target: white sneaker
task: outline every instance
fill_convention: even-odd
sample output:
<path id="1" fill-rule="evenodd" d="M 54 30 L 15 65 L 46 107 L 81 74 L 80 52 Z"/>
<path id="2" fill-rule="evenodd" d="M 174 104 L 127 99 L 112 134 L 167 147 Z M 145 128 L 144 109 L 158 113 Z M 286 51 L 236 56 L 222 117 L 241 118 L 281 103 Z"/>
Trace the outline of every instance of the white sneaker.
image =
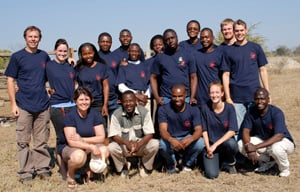
<path id="1" fill-rule="evenodd" d="M 260 173 L 264 172 L 268 170 L 274 166 L 275 165 L 275 161 L 270 161 L 268 162 L 259 162 L 259 167 L 254 170 L 255 172 Z"/>
<path id="2" fill-rule="evenodd" d="M 184 166 L 182 170 L 185 172 L 191 172 L 193 170 L 191 168 Z"/>
<path id="3" fill-rule="evenodd" d="M 287 177 L 291 174 L 290 173 L 289 169 L 284 169 L 286 170 L 281 171 L 279 175 L 281 177 Z"/>
<path id="4" fill-rule="evenodd" d="M 120 174 L 121 178 L 125 178 L 123 179 L 128 178 L 129 178 L 129 174 L 128 170 L 124 169 L 123 171 L 122 169 L 121 176 Z"/>

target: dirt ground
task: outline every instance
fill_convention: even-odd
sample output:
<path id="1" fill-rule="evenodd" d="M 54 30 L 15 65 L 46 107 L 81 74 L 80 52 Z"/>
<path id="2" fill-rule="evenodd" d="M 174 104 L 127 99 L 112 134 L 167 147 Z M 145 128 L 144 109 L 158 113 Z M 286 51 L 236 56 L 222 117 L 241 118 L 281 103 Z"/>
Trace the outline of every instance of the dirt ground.
<path id="1" fill-rule="evenodd" d="M 300 175 L 300 166 L 299 162 L 300 156 L 298 149 L 289 156 L 291 167 L 291 175 L 287 178 L 282 178 L 278 177 L 276 171 L 269 174 L 257 174 L 253 172 L 240 172 L 234 176 L 221 171 L 219 178 L 212 180 L 206 179 L 198 170 L 188 173 L 181 173 L 177 175 L 168 175 L 154 171 L 149 177 L 141 179 L 134 171 L 130 173 L 134 175 L 129 179 L 123 179 L 117 176 L 108 176 L 105 182 L 92 183 L 82 185 L 75 191 L 138 191 L 142 192 L 147 191 L 186 191 L 229 192 L 246 192 L 250 191 L 261 192 L 274 192 L 278 191 L 293 192 L 299 191 Z M 41 181 L 37 179 L 32 182 L 30 186 L 20 184 L 16 175 L 18 165 L 16 153 L 15 132 L 14 122 L 8 122 L 0 124 L 0 130 L 1 134 L 0 139 L 0 163 L 1 167 L 0 172 L 0 191 L 67 191 L 66 182 L 62 180 L 57 172 L 57 166 L 52 170 L 53 174 L 49 181 Z M 279 70 L 271 69 L 269 71 L 270 86 L 272 95 L 272 103 L 280 107 L 285 113 L 287 125 L 296 143 L 296 145 L 300 143 L 300 115 L 300 82 L 299 77 L 300 73 L 300 69 Z M 9 102 L 5 102 L 3 107 L 0 107 L 0 116 L 10 115 L 10 109 Z M 51 138 L 49 142 L 50 147 L 54 147 L 54 129 L 52 129 Z M 4 91 L 0 94 L 6 94 Z"/>

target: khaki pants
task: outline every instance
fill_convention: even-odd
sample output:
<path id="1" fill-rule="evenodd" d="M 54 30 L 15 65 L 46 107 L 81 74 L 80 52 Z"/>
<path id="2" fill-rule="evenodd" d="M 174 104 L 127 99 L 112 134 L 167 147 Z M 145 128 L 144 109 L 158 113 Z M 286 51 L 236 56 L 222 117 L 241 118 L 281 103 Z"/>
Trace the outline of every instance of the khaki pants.
<path id="1" fill-rule="evenodd" d="M 36 113 L 31 113 L 24 110 L 20 109 L 20 114 L 17 120 L 16 125 L 16 135 L 18 155 L 19 164 L 20 168 L 18 172 L 19 177 L 22 178 L 31 177 L 33 173 L 39 174 L 49 172 L 50 155 L 47 149 L 47 144 L 50 134 L 50 127 L 49 123 L 50 119 L 48 110 Z M 32 135 L 32 141 L 33 145 L 30 150 L 29 146 L 31 139 Z"/>
<path id="2" fill-rule="evenodd" d="M 152 170 L 153 168 L 153 164 L 157 151 L 158 153 L 159 145 L 159 141 L 156 139 L 151 139 L 145 146 L 141 147 L 139 151 L 134 155 L 142 158 L 142 162 L 144 166 L 147 170 Z M 113 142 L 108 145 L 109 152 L 114 162 L 117 172 L 121 172 L 126 162 L 126 158 L 128 157 L 132 157 L 132 155 L 128 153 L 128 152 L 125 145 L 121 145 L 121 147 L 117 142 Z"/>

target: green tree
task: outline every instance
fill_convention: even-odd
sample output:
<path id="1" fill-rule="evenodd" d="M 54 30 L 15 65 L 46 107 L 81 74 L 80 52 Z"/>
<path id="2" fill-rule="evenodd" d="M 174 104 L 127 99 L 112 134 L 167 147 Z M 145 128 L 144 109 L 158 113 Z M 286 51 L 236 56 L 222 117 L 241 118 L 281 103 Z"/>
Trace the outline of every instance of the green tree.
<path id="1" fill-rule="evenodd" d="M 287 56 L 291 54 L 291 50 L 287 47 L 282 45 L 280 46 L 275 50 L 275 54 L 278 56 Z"/>

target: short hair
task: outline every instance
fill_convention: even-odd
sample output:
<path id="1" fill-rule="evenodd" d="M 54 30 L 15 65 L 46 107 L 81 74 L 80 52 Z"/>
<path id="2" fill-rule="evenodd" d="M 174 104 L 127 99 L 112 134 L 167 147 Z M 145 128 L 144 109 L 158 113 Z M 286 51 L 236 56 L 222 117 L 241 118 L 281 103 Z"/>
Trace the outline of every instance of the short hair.
<path id="1" fill-rule="evenodd" d="M 223 20 L 220 24 L 220 28 L 222 29 L 224 25 L 230 24 L 234 25 L 234 20 L 230 18 L 227 18 Z"/>
<path id="2" fill-rule="evenodd" d="M 128 46 L 130 47 L 137 46 L 141 51 L 141 48 L 139 44 L 137 43 L 132 43 Z"/>
<path id="3" fill-rule="evenodd" d="M 176 89 L 182 89 L 186 92 L 187 91 L 185 85 L 180 83 L 181 84 L 177 84 L 173 85 L 171 90 Z"/>
<path id="4" fill-rule="evenodd" d="M 218 82 L 211 82 L 209 85 L 208 91 L 209 93 L 212 86 L 216 86 L 220 87 L 222 92 L 224 92 L 224 85 L 223 87 L 222 83 Z"/>
<path id="5" fill-rule="evenodd" d="M 56 50 L 58 46 L 62 45 L 63 44 L 67 46 L 67 49 L 69 47 L 67 41 L 66 40 L 61 38 L 62 39 L 58 39 L 55 44 L 54 49 Z"/>
<path id="6" fill-rule="evenodd" d="M 254 94 L 254 99 L 259 92 L 263 92 L 268 98 L 269 96 L 269 91 L 267 89 L 260 87 L 261 88 L 257 88 Z"/>
<path id="7" fill-rule="evenodd" d="M 123 32 L 128 32 L 132 37 L 132 35 L 129 29 L 122 29 L 119 34 L 120 37 Z"/>
<path id="8" fill-rule="evenodd" d="M 132 94 L 135 98 L 135 93 L 134 92 L 130 90 L 128 90 L 124 91 L 121 95 L 121 102 L 122 100 L 124 95 L 128 95 Z"/>
<path id="9" fill-rule="evenodd" d="M 236 25 L 241 25 L 245 27 L 245 29 L 247 29 L 247 25 L 246 22 L 240 19 L 239 18 L 236 22 L 235 20 L 233 27 L 235 28 Z"/>
<path id="10" fill-rule="evenodd" d="M 93 97 L 91 92 L 90 91 L 87 87 L 78 87 L 74 92 L 73 96 L 73 100 L 76 101 L 79 97 L 81 94 L 85 95 L 89 97 L 91 101 L 93 101 Z"/>
<path id="11" fill-rule="evenodd" d="M 29 31 L 38 31 L 39 33 L 39 38 L 41 39 L 42 38 L 42 34 L 40 29 L 38 27 L 34 26 L 29 26 L 24 30 L 23 37 L 26 38 L 26 33 Z"/>
<path id="12" fill-rule="evenodd" d="M 196 23 L 198 26 L 200 31 L 201 28 L 200 23 L 196 20 L 191 20 L 187 23 L 186 28 L 187 30 L 189 25 L 189 24 L 194 23 Z"/>
<path id="13" fill-rule="evenodd" d="M 206 27 L 202 29 L 200 33 L 202 33 L 204 31 L 208 31 L 213 35 L 214 35 L 212 30 L 213 29 L 209 28 Z"/>
<path id="14" fill-rule="evenodd" d="M 100 33 L 98 37 L 98 42 L 99 42 L 101 37 L 106 36 L 108 36 L 112 41 L 112 36 L 107 32 L 102 32 L 104 33 Z"/>

